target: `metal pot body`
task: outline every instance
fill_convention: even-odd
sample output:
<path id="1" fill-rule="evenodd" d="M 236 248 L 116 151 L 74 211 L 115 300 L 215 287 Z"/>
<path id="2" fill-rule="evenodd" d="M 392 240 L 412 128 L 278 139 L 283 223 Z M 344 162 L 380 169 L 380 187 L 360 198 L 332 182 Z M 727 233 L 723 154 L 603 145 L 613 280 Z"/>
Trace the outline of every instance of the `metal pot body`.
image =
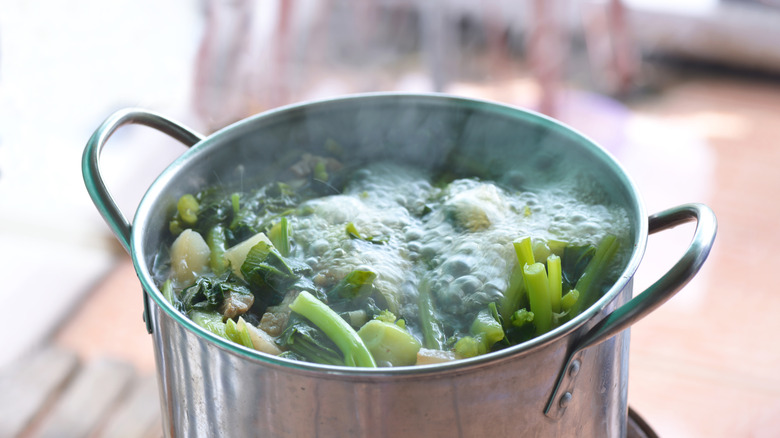
<path id="1" fill-rule="evenodd" d="M 629 333 L 626 328 L 677 292 L 696 273 L 706 257 L 715 235 L 714 215 L 704 206 L 691 204 L 648 218 L 632 181 L 608 153 L 583 136 L 547 117 L 504 105 L 443 95 L 369 94 L 289 106 L 251 117 L 205 137 L 158 115 L 133 109 L 115 114 L 101 126 L 87 145 L 84 157 L 85 181 L 95 203 L 133 258 L 145 295 L 147 329 L 153 334 L 166 436 L 371 437 L 401 437 L 568 436 L 620 437 L 626 434 Z M 153 281 L 153 263 L 165 236 L 167 221 L 179 196 L 213 184 L 268 182 L 280 176 L 305 153 L 323 155 L 337 143 L 346 165 L 382 160 L 400 161 L 461 176 L 476 176 L 523 188 L 558 178 L 574 178 L 595 202 L 620 205 L 629 213 L 631 246 L 621 276 L 599 301 L 569 322 L 544 335 L 523 344 L 475 358 L 446 364 L 369 370 L 308 364 L 273 357 L 232 344 L 198 327 L 166 302 Z M 138 208 L 131 227 L 116 207 L 99 176 L 98 153 L 114 130 L 127 122 L 150 125 L 192 146 L 151 185 Z M 681 261 L 647 291 L 632 299 L 632 279 L 644 251 L 648 234 L 692 219 L 698 222 L 695 237 Z"/>
<path id="2" fill-rule="evenodd" d="M 467 366 L 370 375 L 345 371 L 319 371 L 257 361 L 225 349 L 187 329 L 153 303 L 154 342 L 166 433 L 171 436 L 202 437 L 226 436 L 301 437 L 473 437 L 506 436 L 551 437 L 577 436 L 590 437 L 623 437 L 626 432 L 629 334 L 625 331 L 583 354 L 572 398 L 557 403 L 569 403 L 565 413 L 557 421 L 543 414 L 576 332 L 534 350 Z M 616 305 L 631 295 L 629 286 L 622 290 Z"/>

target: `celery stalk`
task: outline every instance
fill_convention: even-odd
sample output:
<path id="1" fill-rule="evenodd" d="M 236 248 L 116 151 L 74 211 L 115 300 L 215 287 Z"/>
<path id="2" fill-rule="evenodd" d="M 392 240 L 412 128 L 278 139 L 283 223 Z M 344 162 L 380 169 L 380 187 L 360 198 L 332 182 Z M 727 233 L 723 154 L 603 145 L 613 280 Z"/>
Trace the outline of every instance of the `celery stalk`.
<path id="1" fill-rule="evenodd" d="M 552 254 L 547 257 L 547 269 L 549 293 L 550 295 L 552 310 L 555 314 L 561 312 L 562 285 L 561 259 L 556 255 Z"/>
<path id="2" fill-rule="evenodd" d="M 513 242 L 513 246 L 518 260 L 518 265 L 514 267 L 511 273 L 508 287 L 501 302 L 500 309 L 501 317 L 506 328 L 509 327 L 511 315 L 518 310 L 521 301 L 526 288 L 524 287 L 523 270 L 526 265 L 534 263 L 534 259 L 532 242 L 530 237 L 526 236 Z"/>
<path id="3" fill-rule="evenodd" d="M 524 267 L 524 274 L 525 286 L 529 297 L 530 307 L 534 315 L 534 323 L 536 327 L 537 334 L 542 334 L 550 330 L 552 323 L 552 311 L 547 274 L 546 273 L 545 266 L 541 263 L 533 263 Z"/>
<path id="4" fill-rule="evenodd" d="M 511 315 L 518 309 L 523 298 L 525 290 L 523 282 L 523 267 L 518 264 L 513 269 L 511 273 L 509 284 L 501 301 L 500 310 L 501 317 L 504 324 L 505 328 L 509 328 L 510 319 Z"/>
<path id="5" fill-rule="evenodd" d="M 513 245 L 521 268 L 525 268 L 525 265 L 529 265 L 535 263 L 535 262 L 531 237 L 527 236 L 513 242 Z"/>

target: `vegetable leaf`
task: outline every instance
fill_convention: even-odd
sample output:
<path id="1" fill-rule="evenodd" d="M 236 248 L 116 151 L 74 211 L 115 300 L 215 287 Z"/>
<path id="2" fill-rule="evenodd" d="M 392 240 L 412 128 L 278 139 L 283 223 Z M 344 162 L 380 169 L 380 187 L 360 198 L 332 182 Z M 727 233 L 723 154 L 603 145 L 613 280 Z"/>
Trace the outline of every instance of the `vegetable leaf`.
<path id="1" fill-rule="evenodd" d="M 337 365 L 344 365 L 344 359 L 343 355 L 338 348 L 322 331 L 300 315 L 292 313 L 289 320 L 288 325 L 279 337 L 276 342 L 281 348 L 287 350 L 283 356 L 288 356 L 292 358 L 301 357 L 308 361 L 322 364 Z"/>
<path id="2" fill-rule="evenodd" d="M 198 278 L 195 284 L 183 290 L 181 298 L 181 309 L 185 312 L 189 312 L 193 310 L 210 311 L 216 311 L 222 303 L 226 295 L 232 293 L 244 295 L 251 295 L 251 291 L 245 286 L 240 283 L 230 272 L 219 277 L 202 277 Z"/>

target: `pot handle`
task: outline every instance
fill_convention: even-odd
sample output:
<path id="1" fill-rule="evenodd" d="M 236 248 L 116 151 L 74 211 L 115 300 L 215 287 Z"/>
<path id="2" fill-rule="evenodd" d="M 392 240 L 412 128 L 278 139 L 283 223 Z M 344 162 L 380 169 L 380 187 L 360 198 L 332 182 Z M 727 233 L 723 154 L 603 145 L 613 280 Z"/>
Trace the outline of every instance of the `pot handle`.
<path id="1" fill-rule="evenodd" d="M 104 183 L 101 174 L 99 163 L 100 155 L 105 144 L 111 135 L 120 127 L 126 124 L 140 124 L 156 129 L 168 135 L 190 147 L 203 139 L 201 135 L 180 124 L 155 113 L 138 109 L 125 109 L 116 112 L 107 118 L 97 129 L 88 141 L 82 157 L 82 172 L 86 187 L 93 202 L 126 251 L 131 254 L 131 225 L 119 209 Z M 150 315 L 149 298 L 144 291 L 143 298 L 144 311 L 143 317 L 148 333 L 152 334 L 152 327 Z"/>
<path id="2" fill-rule="evenodd" d="M 695 203 L 683 205 L 663 211 L 649 217 L 649 234 L 665 230 L 687 222 L 696 221 L 697 223 L 692 241 L 680 260 L 663 276 L 644 291 L 608 315 L 583 336 L 577 340 L 561 372 L 551 397 L 545 409 L 545 415 L 557 419 L 562 415 L 572 395 L 573 381 L 579 369 L 580 362 L 579 357 L 585 349 L 600 344 L 632 325 L 652 312 L 682 289 L 698 272 L 709 254 L 717 231 L 717 222 L 714 212 L 706 205 Z"/>
<path id="3" fill-rule="evenodd" d="M 118 207 L 110 194 L 103 181 L 99 165 L 99 158 L 105 144 L 112 134 L 120 127 L 126 124 L 140 124 L 156 129 L 174 138 L 189 147 L 202 140 L 204 137 L 181 124 L 149 111 L 131 108 L 118 111 L 107 118 L 97 129 L 86 144 L 82 159 L 82 172 L 86 187 L 93 202 L 107 223 L 126 251 L 130 253 L 130 244 L 131 228 L 130 224 Z"/>

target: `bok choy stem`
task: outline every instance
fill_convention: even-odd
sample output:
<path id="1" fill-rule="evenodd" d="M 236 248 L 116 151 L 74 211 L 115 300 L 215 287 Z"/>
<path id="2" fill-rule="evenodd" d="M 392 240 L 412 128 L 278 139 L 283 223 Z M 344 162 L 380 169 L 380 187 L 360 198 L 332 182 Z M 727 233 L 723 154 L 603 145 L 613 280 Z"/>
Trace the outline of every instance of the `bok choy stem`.
<path id="1" fill-rule="evenodd" d="M 533 321 L 537 330 L 537 334 L 543 334 L 550 330 L 552 323 L 552 307 L 549 292 L 549 286 L 545 266 L 541 263 L 534 263 L 525 266 L 524 271 L 525 286 L 528 292 L 530 307 L 534 315 Z"/>
<path id="2" fill-rule="evenodd" d="M 423 347 L 430 349 L 442 350 L 446 337 L 440 325 L 440 323 L 436 315 L 429 281 L 423 280 L 420 285 L 418 300 L 418 305 L 423 336 Z"/>
<path id="3" fill-rule="evenodd" d="M 344 355 L 345 366 L 372 367 L 377 367 L 371 354 L 361 338 L 353 328 L 331 308 L 308 292 L 302 291 L 289 306 L 291 310 L 306 318 L 323 331 L 336 345 Z"/>
<path id="4" fill-rule="evenodd" d="M 551 301 L 552 311 L 555 313 L 560 313 L 561 309 L 562 287 L 562 280 L 561 259 L 556 255 L 552 254 L 547 257 L 547 270 L 549 289 L 549 293 Z"/>

